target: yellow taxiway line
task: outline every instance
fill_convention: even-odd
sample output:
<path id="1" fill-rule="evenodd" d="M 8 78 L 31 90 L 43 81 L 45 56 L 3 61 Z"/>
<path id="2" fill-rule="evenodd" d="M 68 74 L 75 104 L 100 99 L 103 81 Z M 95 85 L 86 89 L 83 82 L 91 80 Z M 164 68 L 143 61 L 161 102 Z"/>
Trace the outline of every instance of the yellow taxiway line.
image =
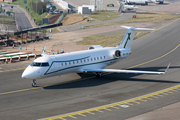
<path id="1" fill-rule="evenodd" d="M 69 117 L 72 118 L 76 119 L 81 116 L 86 117 L 88 113 L 88 117 L 90 115 L 95 115 L 97 111 L 98 112 L 103 113 L 106 111 L 110 111 L 111 113 L 112 109 L 121 109 L 123 108 L 122 105 L 127 106 L 133 106 L 135 104 L 140 104 L 142 102 L 146 102 L 150 100 L 157 99 L 157 98 L 165 96 L 171 94 L 175 92 L 179 92 L 180 90 L 180 85 L 177 85 L 166 89 L 155 92 L 145 95 L 130 99 L 114 103 L 102 106 L 97 107 L 84 110 L 70 113 L 64 114 L 63 115 L 59 115 L 51 117 L 40 119 L 38 120 L 67 120 Z"/>

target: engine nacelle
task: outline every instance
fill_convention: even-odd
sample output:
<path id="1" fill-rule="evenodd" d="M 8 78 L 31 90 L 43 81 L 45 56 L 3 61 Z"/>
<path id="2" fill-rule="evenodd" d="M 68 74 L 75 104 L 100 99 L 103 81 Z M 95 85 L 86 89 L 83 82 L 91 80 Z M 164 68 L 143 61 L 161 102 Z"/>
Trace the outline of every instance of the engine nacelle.
<path id="1" fill-rule="evenodd" d="M 116 50 L 114 54 L 115 59 L 116 58 L 120 58 L 121 56 L 121 51 L 120 50 Z"/>
<path id="2" fill-rule="evenodd" d="M 94 49 L 99 49 L 104 48 L 100 45 L 93 45 L 95 46 L 91 46 L 90 45 L 89 50 Z"/>
<path id="3" fill-rule="evenodd" d="M 126 58 L 128 55 L 129 57 L 129 55 L 131 51 L 127 50 L 115 50 L 113 55 L 115 59 L 116 57 L 117 59 L 119 58 L 123 59 L 121 58 Z"/>

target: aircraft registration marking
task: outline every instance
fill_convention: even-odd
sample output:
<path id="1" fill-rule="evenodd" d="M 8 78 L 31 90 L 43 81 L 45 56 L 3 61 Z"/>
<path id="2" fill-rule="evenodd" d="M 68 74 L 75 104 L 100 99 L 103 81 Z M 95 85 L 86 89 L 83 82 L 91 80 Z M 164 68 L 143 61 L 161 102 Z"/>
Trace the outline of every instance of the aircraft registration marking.
<path id="1" fill-rule="evenodd" d="M 96 113 L 94 112 L 104 113 L 104 111 L 108 111 L 110 112 L 114 110 L 112 109 L 123 109 L 128 108 L 125 106 L 131 107 L 129 106 L 133 106 L 135 104 L 140 104 L 142 102 L 147 102 L 151 100 L 171 94 L 175 92 L 179 92 L 180 90 L 180 84 L 166 89 L 165 89 L 152 93 L 145 95 L 130 99 L 114 103 L 102 106 L 97 107 L 84 110 L 70 113 L 65 114 L 61 115 L 59 115 L 51 117 L 39 119 L 40 120 L 63 120 L 67 119 L 66 120 L 70 117 L 71 118 L 77 119 L 79 115 L 80 116 L 86 117 L 86 114 L 95 115 Z M 170 94 L 167 94 L 168 93 Z"/>

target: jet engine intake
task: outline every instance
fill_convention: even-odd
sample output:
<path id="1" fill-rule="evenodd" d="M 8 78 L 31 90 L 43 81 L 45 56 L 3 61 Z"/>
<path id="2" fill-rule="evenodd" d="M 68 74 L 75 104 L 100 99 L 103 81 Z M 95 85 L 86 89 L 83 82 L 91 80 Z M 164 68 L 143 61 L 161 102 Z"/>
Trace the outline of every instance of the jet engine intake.
<path id="1" fill-rule="evenodd" d="M 114 54 L 115 59 L 116 58 L 120 58 L 121 56 L 121 51 L 120 50 L 116 50 Z"/>

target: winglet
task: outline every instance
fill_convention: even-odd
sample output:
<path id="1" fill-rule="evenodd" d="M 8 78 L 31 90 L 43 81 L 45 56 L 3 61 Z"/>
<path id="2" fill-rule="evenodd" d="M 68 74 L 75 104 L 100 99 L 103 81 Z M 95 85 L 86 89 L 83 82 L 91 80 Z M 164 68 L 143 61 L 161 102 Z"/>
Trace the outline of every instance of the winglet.
<path id="1" fill-rule="evenodd" d="M 167 73 L 168 70 L 171 64 L 170 62 L 166 69 L 164 73 L 164 74 Z"/>
<path id="2" fill-rule="evenodd" d="M 44 56 L 48 55 L 46 53 L 46 46 L 45 46 L 41 55 Z"/>

